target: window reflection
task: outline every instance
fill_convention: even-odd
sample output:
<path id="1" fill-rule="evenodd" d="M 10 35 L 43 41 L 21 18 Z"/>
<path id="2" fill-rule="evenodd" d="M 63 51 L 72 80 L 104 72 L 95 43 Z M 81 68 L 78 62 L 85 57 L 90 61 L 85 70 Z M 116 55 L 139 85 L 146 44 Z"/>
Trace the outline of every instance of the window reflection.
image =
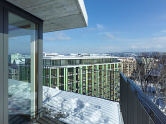
<path id="1" fill-rule="evenodd" d="M 34 23 L 12 13 L 9 13 L 8 37 L 8 54 L 9 52 L 8 59 L 8 102 L 8 108 L 9 118 L 10 120 L 11 116 L 18 115 L 23 115 L 27 116 L 31 118 L 35 117 L 36 103 L 36 84 L 36 79 L 37 73 L 36 69 L 36 64 L 37 58 L 36 60 L 37 50 L 37 36 L 36 38 L 37 30 L 37 25 Z"/>

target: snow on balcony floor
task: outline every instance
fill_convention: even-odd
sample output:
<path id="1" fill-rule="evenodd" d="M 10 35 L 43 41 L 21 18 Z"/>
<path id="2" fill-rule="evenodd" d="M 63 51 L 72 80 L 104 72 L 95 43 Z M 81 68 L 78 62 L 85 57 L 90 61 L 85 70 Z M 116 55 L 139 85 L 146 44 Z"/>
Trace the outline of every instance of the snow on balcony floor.
<path id="1" fill-rule="evenodd" d="M 43 86 L 43 107 L 45 107 L 53 111 L 50 113 L 53 118 L 56 117 L 60 118 L 59 120 L 67 123 L 74 124 L 120 124 L 121 122 L 119 104 L 118 102 L 114 102 L 102 99 L 89 96 L 87 96 L 75 93 L 63 91 Z M 30 105 L 31 101 L 30 97 L 31 87 L 30 83 L 26 83 L 21 81 L 11 80 L 9 78 L 9 97 L 8 99 L 9 103 L 8 108 L 9 106 L 9 114 L 30 114 Z"/>
<path id="2" fill-rule="evenodd" d="M 44 101 L 43 102 L 43 106 L 54 110 L 51 114 L 53 118 L 57 113 L 60 113 L 63 118 L 60 118 L 60 120 L 67 123 L 76 124 L 120 124 L 120 114 L 119 103 L 102 99 L 89 96 L 87 96 L 75 93 L 63 91 L 60 90 L 47 87 L 44 86 L 43 89 L 43 97 Z"/>

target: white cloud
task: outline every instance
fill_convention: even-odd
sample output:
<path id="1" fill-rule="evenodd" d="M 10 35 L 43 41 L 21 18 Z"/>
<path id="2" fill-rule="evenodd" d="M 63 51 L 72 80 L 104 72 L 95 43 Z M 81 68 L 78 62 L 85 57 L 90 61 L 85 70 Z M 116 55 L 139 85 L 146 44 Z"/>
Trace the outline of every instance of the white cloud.
<path id="1" fill-rule="evenodd" d="M 166 33 L 166 30 L 161 30 L 162 33 Z"/>
<path id="2" fill-rule="evenodd" d="M 133 49 L 137 49 L 137 46 L 136 45 L 132 45 L 131 48 Z"/>
<path id="3" fill-rule="evenodd" d="M 108 44 L 110 45 L 99 47 L 98 49 L 101 53 L 105 53 L 114 52 L 118 52 L 122 51 L 122 48 L 117 46 L 112 45 L 114 44 Z"/>
<path id="4" fill-rule="evenodd" d="M 63 32 L 56 32 L 50 37 L 46 37 L 45 40 L 48 41 L 62 41 L 71 40 L 71 38 L 70 37 L 65 35 Z"/>
<path id="5" fill-rule="evenodd" d="M 103 33 L 98 33 L 99 35 L 103 35 L 103 37 L 102 38 L 107 40 L 111 40 L 116 38 L 115 37 L 111 32 L 101 32 Z"/>
<path id="6" fill-rule="evenodd" d="M 130 41 L 128 44 L 127 42 L 128 46 L 131 46 L 128 48 L 140 50 L 145 50 L 150 51 L 148 50 L 153 51 L 166 51 L 166 37 L 155 37 L 153 38 L 143 39 L 139 39 L 135 40 L 135 42 Z"/>
<path id="7" fill-rule="evenodd" d="M 103 29 L 105 27 L 101 24 L 98 24 L 96 25 L 97 29 Z"/>
<path id="8" fill-rule="evenodd" d="M 114 39 L 115 38 L 114 35 L 113 35 L 110 33 L 106 33 L 106 37 L 110 39 Z"/>
<path id="9" fill-rule="evenodd" d="M 166 30 L 161 30 L 160 32 L 154 33 L 154 35 L 166 35 Z"/>
<path id="10" fill-rule="evenodd" d="M 156 45 L 156 48 L 161 48 L 163 47 L 159 44 L 160 45 Z"/>
<path id="11" fill-rule="evenodd" d="M 96 30 L 100 30 L 104 28 L 105 27 L 101 24 L 96 24 L 96 27 L 93 27 L 87 28 L 87 30 L 92 31 Z"/>

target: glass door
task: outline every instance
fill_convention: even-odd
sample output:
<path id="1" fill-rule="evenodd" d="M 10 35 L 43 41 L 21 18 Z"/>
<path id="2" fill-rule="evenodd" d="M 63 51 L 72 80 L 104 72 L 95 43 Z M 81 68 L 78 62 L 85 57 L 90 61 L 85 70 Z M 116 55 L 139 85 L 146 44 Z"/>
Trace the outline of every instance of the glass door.
<path id="1" fill-rule="evenodd" d="M 24 118 L 23 121 L 26 121 L 25 117 L 27 117 L 27 119 L 31 119 L 35 117 L 35 113 L 37 109 L 37 38 L 37 24 L 34 23 L 26 19 L 14 14 L 9 12 L 8 19 L 8 72 L 8 105 L 9 123 L 16 123 L 11 119 L 14 117 L 21 118 L 19 119 Z"/>

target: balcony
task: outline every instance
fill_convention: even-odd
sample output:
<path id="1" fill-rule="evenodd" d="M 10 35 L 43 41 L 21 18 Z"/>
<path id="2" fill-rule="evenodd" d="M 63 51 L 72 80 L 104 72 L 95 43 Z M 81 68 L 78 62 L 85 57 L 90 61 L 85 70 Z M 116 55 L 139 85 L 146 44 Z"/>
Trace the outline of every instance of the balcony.
<path id="1" fill-rule="evenodd" d="M 62 77 L 58 73 L 56 82 L 54 78 L 50 73 L 46 73 L 47 76 L 43 75 L 43 80 L 45 80 L 45 86 L 43 86 L 43 106 L 37 113 L 39 118 L 32 120 L 25 116 L 30 111 L 26 111 L 29 107 L 28 103 L 29 99 L 27 99 L 30 94 L 26 93 L 26 91 L 29 91 L 31 87 L 29 83 L 24 82 L 23 78 L 19 78 L 19 81 L 13 79 L 11 84 L 11 79 L 9 79 L 9 87 L 9 99 L 11 113 L 10 119 L 9 117 L 11 123 L 20 122 L 40 123 L 42 124 L 47 122 L 52 123 L 87 123 L 98 123 L 135 124 L 166 124 L 166 117 L 152 101 L 136 86 L 132 80 L 126 78 L 122 73 L 117 71 L 103 70 L 92 70 L 76 68 L 72 68 L 76 70 L 72 77 L 72 81 L 66 79 L 68 75 Z M 76 74 L 80 71 L 92 71 L 91 78 L 87 72 L 87 74 Z M 15 100 L 17 103 L 20 102 L 20 106 L 15 107 L 10 100 Z M 24 94 L 18 90 L 20 85 L 18 84 L 22 84 L 22 90 L 24 90 Z M 12 111 L 18 110 L 18 114 L 17 116 L 12 115 Z M 15 94 L 19 95 L 19 97 L 15 97 Z M 22 100 L 25 103 L 22 106 Z M 25 113 L 24 116 L 19 113 Z M 27 75 L 30 71 L 26 71 Z M 18 73 L 18 75 L 22 75 L 22 73 Z M 25 67 L 20 69 L 18 70 L 25 69 Z M 30 80 L 28 75 L 27 80 Z M 61 80 L 57 81 L 59 77 Z M 100 71 L 100 75 L 97 73 Z M 28 65 L 27 69 L 30 67 Z M 105 80 L 101 79 L 105 78 Z"/>
<path id="2" fill-rule="evenodd" d="M 103 75 L 111 79 L 101 80 L 95 80 L 91 82 L 91 85 L 89 85 L 88 81 L 83 84 L 81 88 L 80 84 L 81 80 L 75 83 L 73 82 L 71 83 L 72 89 L 69 93 L 65 88 L 58 91 L 51 97 L 59 98 L 63 98 L 56 101 L 60 103 L 56 105 L 52 104 L 52 99 L 49 99 L 51 103 L 45 101 L 47 105 L 44 103 L 44 109 L 42 112 L 44 116 L 52 118 L 52 117 L 56 120 L 66 123 L 73 123 L 77 120 L 82 123 L 85 123 L 84 120 L 79 120 L 82 116 L 88 120 L 88 123 L 95 121 L 93 117 L 89 115 L 95 114 L 93 116 L 98 116 L 94 108 L 85 109 L 82 113 L 79 112 L 83 111 L 77 106 L 82 106 L 82 108 L 87 107 L 86 104 L 95 106 L 98 105 L 101 107 L 99 114 L 104 113 L 104 115 L 108 115 L 107 119 L 112 123 L 117 123 L 122 124 L 120 123 L 131 124 L 166 124 L 166 117 L 152 101 L 136 86 L 132 80 L 128 79 L 120 72 L 111 72 L 110 70 L 102 70 L 107 72 L 109 71 L 109 75 Z M 104 81 L 108 81 L 107 88 L 98 87 L 106 82 Z M 61 105 L 62 99 L 67 101 L 66 107 Z M 94 123 L 99 122 L 105 120 L 100 116 L 100 120 L 98 120 Z M 64 114 L 63 116 L 57 117 L 57 113 Z M 48 94 L 47 91 L 49 90 L 45 90 L 44 94 Z M 79 90 L 74 90 L 74 83 L 76 88 Z M 51 93 L 53 93 L 55 89 L 51 89 Z M 68 116 L 63 117 L 65 114 L 64 113 L 70 113 L 66 115 Z M 69 107 L 73 105 L 76 106 L 75 108 Z M 94 73 L 99 71 L 94 70 Z M 49 89 L 48 86 L 44 88 Z M 68 109 L 72 110 L 69 112 Z M 118 77 L 114 75 L 118 75 Z M 85 117 L 82 115 L 86 115 Z M 113 119 L 113 117 L 117 117 Z M 67 118 L 67 120 L 64 119 Z"/>

